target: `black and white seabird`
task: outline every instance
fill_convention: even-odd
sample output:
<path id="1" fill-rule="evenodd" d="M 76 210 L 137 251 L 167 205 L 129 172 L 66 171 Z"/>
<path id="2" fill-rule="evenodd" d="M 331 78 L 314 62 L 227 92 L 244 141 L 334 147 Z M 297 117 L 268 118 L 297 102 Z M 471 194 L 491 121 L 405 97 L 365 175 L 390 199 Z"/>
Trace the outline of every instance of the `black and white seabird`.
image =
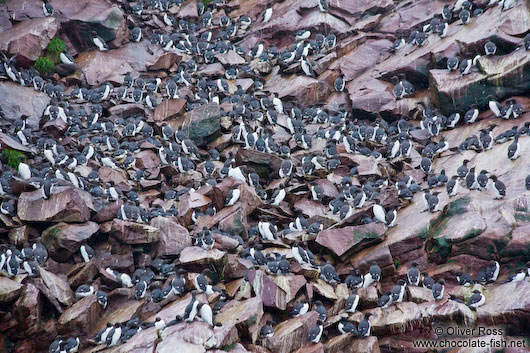
<path id="1" fill-rule="evenodd" d="M 313 343 L 318 343 L 320 340 L 321 336 L 323 332 L 323 325 L 321 322 L 317 322 L 317 324 L 313 325 L 310 329 L 309 331 L 308 340 Z"/>
<path id="2" fill-rule="evenodd" d="M 408 281 L 410 285 L 418 286 L 420 281 L 420 276 L 421 278 L 420 272 L 418 268 L 418 263 L 414 262 L 413 261 L 410 268 L 409 268 L 407 273 Z"/>
<path id="3" fill-rule="evenodd" d="M 273 337 L 274 333 L 273 322 L 271 321 L 267 321 L 265 325 L 261 328 L 260 333 L 260 337 L 263 338 L 268 338 Z"/>
<path id="4" fill-rule="evenodd" d="M 108 304 L 108 300 L 107 295 L 104 291 L 100 290 L 97 290 L 95 294 L 98 302 L 103 308 L 104 309 L 106 308 Z"/>
<path id="5" fill-rule="evenodd" d="M 94 287 L 90 285 L 87 284 L 83 284 L 78 287 L 75 292 L 75 296 L 78 298 L 83 298 L 92 295 L 95 291 Z"/>
<path id="6" fill-rule="evenodd" d="M 496 54 L 497 47 L 494 42 L 490 41 L 489 41 L 484 44 L 485 55 L 491 56 Z"/>
<path id="7" fill-rule="evenodd" d="M 232 206 L 239 200 L 240 194 L 241 192 L 239 188 L 235 188 L 231 190 L 230 190 L 226 197 L 225 206 Z"/>
<path id="8" fill-rule="evenodd" d="M 518 270 L 520 271 L 510 276 L 507 282 L 516 282 L 523 281 L 526 277 L 527 273 L 526 269 L 522 268 L 524 269 Z"/>
<path id="9" fill-rule="evenodd" d="M 351 313 L 355 312 L 358 306 L 360 298 L 358 294 L 357 294 L 355 290 L 354 292 L 350 294 L 346 300 L 345 309 L 346 312 Z"/>
<path id="10" fill-rule="evenodd" d="M 352 334 L 355 336 L 358 334 L 357 329 L 353 323 L 349 321 L 345 318 L 342 318 L 339 322 L 337 326 L 338 331 L 342 334 Z"/>
<path id="11" fill-rule="evenodd" d="M 371 326 L 371 325 L 369 321 L 369 317 L 373 314 L 369 312 L 364 315 L 364 317 L 359 324 L 358 327 L 358 332 L 360 337 L 366 337 L 370 336 Z"/>
<path id="12" fill-rule="evenodd" d="M 498 179 L 495 175 L 491 175 L 489 178 L 491 179 L 492 190 L 494 191 L 494 199 L 500 199 L 506 196 L 506 187 L 504 183 Z"/>
<path id="13" fill-rule="evenodd" d="M 106 42 L 100 37 L 98 35 L 96 31 L 92 31 L 91 34 L 91 39 L 93 44 L 97 47 L 99 51 L 104 51 L 109 50 L 109 48 Z"/>
<path id="14" fill-rule="evenodd" d="M 269 22 L 272 16 L 273 11 L 271 6 L 270 8 L 266 8 L 263 14 L 262 18 L 262 22 L 265 23 Z"/>
<path id="15" fill-rule="evenodd" d="M 378 304 L 377 306 L 383 309 L 388 307 L 392 304 L 393 300 L 393 297 L 391 292 L 390 291 L 386 291 L 378 300 Z"/>
<path id="16" fill-rule="evenodd" d="M 426 273 L 422 273 L 422 285 L 423 287 L 428 289 L 432 289 L 432 288 L 434 284 L 434 280 Z"/>
<path id="17" fill-rule="evenodd" d="M 468 300 L 467 305 L 472 308 L 476 308 L 484 304 L 485 302 L 485 296 L 480 292 L 481 291 L 477 289 L 475 290 L 474 290 L 472 295 L 470 296 Z"/>
<path id="18" fill-rule="evenodd" d="M 432 289 L 433 298 L 436 300 L 440 300 L 443 298 L 445 281 L 443 279 L 433 284 Z"/>
<path id="19" fill-rule="evenodd" d="M 509 159 L 514 160 L 515 160 L 520 157 L 520 152 L 519 135 L 516 135 L 514 140 L 509 146 L 507 151 L 508 157 Z"/>
<path id="20" fill-rule="evenodd" d="M 374 260 L 371 265 L 368 272 L 364 276 L 364 280 L 362 288 L 366 288 L 375 282 L 380 281 L 381 277 L 381 270 L 380 268 Z"/>
<path id="21" fill-rule="evenodd" d="M 471 276 L 469 274 L 461 272 L 457 272 L 456 274 L 456 278 L 459 285 L 461 285 L 465 287 L 472 286 L 474 283 Z"/>
<path id="22" fill-rule="evenodd" d="M 183 319 L 188 322 L 192 322 L 195 318 L 198 313 L 199 313 L 199 309 L 198 309 L 200 302 L 196 299 L 195 295 L 196 296 L 195 292 L 193 290 L 192 295 L 190 301 L 186 307 L 185 310 L 184 314 Z"/>
<path id="23" fill-rule="evenodd" d="M 308 312 L 309 308 L 309 304 L 305 301 L 301 301 L 303 302 L 296 303 L 290 313 L 292 317 L 298 317 L 303 315 Z"/>
<path id="24" fill-rule="evenodd" d="M 87 244 L 83 244 L 80 248 L 80 253 L 84 261 L 84 262 L 88 262 L 93 258 L 94 254 L 94 250 Z"/>
<path id="25" fill-rule="evenodd" d="M 486 281 L 489 282 L 495 282 L 497 279 L 499 274 L 500 268 L 500 263 L 494 260 L 491 260 L 488 264 L 485 270 L 486 277 Z"/>

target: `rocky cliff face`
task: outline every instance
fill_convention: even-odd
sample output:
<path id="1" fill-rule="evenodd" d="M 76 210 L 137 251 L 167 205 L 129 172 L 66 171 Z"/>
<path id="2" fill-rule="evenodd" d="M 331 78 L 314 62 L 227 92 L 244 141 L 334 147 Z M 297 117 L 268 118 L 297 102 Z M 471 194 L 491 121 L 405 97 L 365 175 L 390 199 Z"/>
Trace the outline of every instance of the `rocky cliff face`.
<path id="1" fill-rule="evenodd" d="M 501 327 L 503 335 L 478 334 L 482 339 L 508 342 L 527 337 L 530 324 L 530 141 L 529 58 L 530 4 L 523 0 L 495 3 L 432 1 L 257 0 L 171 1 L 51 0 L 53 15 L 45 16 L 41 0 L 7 0 L 0 4 L 0 109 L 1 176 L 0 181 L 0 351 L 13 352 L 60 352 L 248 352 L 271 353 L 429 351 L 412 345 L 415 339 L 438 339 L 434 327 Z M 384 296 L 416 266 L 422 273 L 420 283 L 406 286 L 403 300 L 384 306 Z M 188 306 L 195 301 L 214 310 L 214 325 L 189 317 Z M 369 311 L 370 337 L 339 331 L 344 318 L 359 329 Z M 444 291 L 438 301 L 421 282 L 445 280 Z M 122 333 L 99 345 L 96 335 L 107 327 Z M 374 261 L 381 270 L 380 280 L 366 286 Z M 37 63 L 44 57 L 56 62 L 53 71 L 46 74 Z M 469 303 L 475 289 L 486 298 L 477 309 Z M 322 335 L 314 344 L 307 337 L 322 320 Z M 358 307 L 350 312 L 344 308 L 355 294 L 360 298 Z M 458 58 L 461 70 L 448 70 L 448 58 Z M 310 311 L 296 317 L 292 312 L 308 301 Z M 468 273 L 474 283 L 464 287 L 456 278 Z M 459 17 L 471 5 L 471 19 L 466 25 Z M 487 42 L 495 44 L 495 55 L 484 55 Z M 59 51 L 72 56 L 73 63 L 61 61 Z M 412 85 L 414 90 L 402 95 L 396 89 Z M 267 324 L 274 328 L 269 338 L 262 335 Z M 109 48 L 97 51 L 96 37 Z M 202 275 L 210 288 L 195 284 Z M 501 267 L 494 279 L 490 266 Z M 453 175 L 459 190 L 449 187 Z M 290 264 L 282 273 L 280 259 Z M 64 48 L 55 53 L 58 37 Z M 357 287 L 352 278 L 363 275 Z"/>

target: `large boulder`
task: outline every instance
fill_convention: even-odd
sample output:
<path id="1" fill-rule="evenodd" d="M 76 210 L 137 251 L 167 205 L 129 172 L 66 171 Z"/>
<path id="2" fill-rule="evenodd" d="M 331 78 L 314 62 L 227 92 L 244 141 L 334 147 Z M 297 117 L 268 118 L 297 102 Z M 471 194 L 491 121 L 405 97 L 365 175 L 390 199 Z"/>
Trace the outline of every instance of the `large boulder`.
<path id="1" fill-rule="evenodd" d="M 5 303 L 9 302 L 17 298 L 20 294 L 22 290 L 23 285 L 11 279 L 6 277 L 0 276 L 0 302 Z"/>
<path id="2" fill-rule="evenodd" d="M 247 273 L 247 279 L 252 286 L 256 294 L 262 298 L 263 305 L 284 310 L 286 309 L 288 303 L 294 299 L 297 293 L 306 283 L 304 276 L 300 275 L 279 276 L 273 277 L 269 277 L 262 271 L 249 270 Z"/>
<path id="3" fill-rule="evenodd" d="M 32 334 L 37 332 L 40 330 L 41 320 L 42 302 L 40 292 L 33 284 L 27 282 L 20 296 L 15 304 L 15 308 L 14 312 L 17 319 L 21 324 L 21 327 L 26 334 Z"/>
<path id="4" fill-rule="evenodd" d="M 95 295 L 90 295 L 78 301 L 74 304 L 68 307 L 59 318 L 57 322 L 57 329 L 59 333 L 66 334 L 73 331 L 83 334 L 90 333 L 97 326 L 103 310 L 100 304 L 98 303 Z"/>
<path id="5" fill-rule="evenodd" d="M 383 241 L 382 236 L 385 232 L 385 226 L 380 223 L 372 223 L 365 225 L 353 226 L 341 228 L 337 228 L 324 230 L 319 233 L 316 239 L 317 243 L 333 251 L 336 255 L 341 256 L 354 247 L 356 251 L 359 251 L 374 244 Z"/>
<path id="6" fill-rule="evenodd" d="M 530 299 L 527 294 L 530 289 L 530 282 L 526 281 L 512 282 L 499 285 L 485 291 L 484 294 L 486 298 L 485 304 L 477 309 L 477 321 L 489 325 L 496 325 L 509 324 L 513 327 L 517 327 L 523 329 L 528 325 L 528 313 L 530 310 Z"/>
<path id="7" fill-rule="evenodd" d="M 159 240 L 157 250 L 157 256 L 179 255 L 184 248 L 192 245 L 192 239 L 187 229 L 168 217 L 157 217 L 151 220 L 150 225 L 158 229 L 159 231 Z"/>
<path id="8" fill-rule="evenodd" d="M 70 306 L 73 302 L 73 292 L 70 287 L 68 281 L 63 277 L 65 276 L 55 274 L 40 267 L 40 276 L 44 284 L 47 288 L 51 297 L 55 298 L 58 302 L 66 306 Z"/>
<path id="9" fill-rule="evenodd" d="M 126 221 L 115 218 L 112 223 L 111 229 L 113 236 L 117 238 L 120 241 L 126 244 L 143 244 L 154 243 L 159 240 L 160 230 L 152 226 L 144 224 L 128 221 Z"/>
<path id="10" fill-rule="evenodd" d="M 62 222 L 45 230 L 42 235 L 42 242 L 46 247 L 50 256 L 58 261 L 64 261 L 79 250 L 80 246 L 84 243 L 94 234 L 99 230 L 99 224 L 92 222 L 88 222 L 80 224 L 69 224 Z"/>
<path id="11" fill-rule="evenodd" d="M 52 193 L 48 199 L 43 199 L 41 190 L 37 190 L 30 192 L 25 192 L 20 195 L 18 202 L 18 216 L 22 221 L 45 222 L 87 222 L 90 218 L 90 211 L 92 207 L 92 196 L 87 192 L 78 188 L 66 186 L 68 187 L 59 186 L 54 188 Z"/>
<path id="12" fill-rule="evenodd" d="M 91 31 L 97 31 L 98 35 L 114 47 L 117 47 L 128 40 L 128 30 L 124 15 L 120 8 L 116 5 L 107 0 L 84 0 L 73 2 L 66 0 L 57 0 L 52 4 L 58 9 L 60 9 L 62 24 L 62 28 L 65 34 L 78 51 L 82 51 L 94 47 L 89 35 Z"/>
<path id="13" fill-rule="evenodd" d="M 182 128 L 187 134 L 196 144 L 201 145 L 214 139 L 220 130 L 220 108 L 218 104 L 210 103 L 199 107 L 186 114 L 185 119 L 182 125 Z"/>
<path id="14" fill-rule="evenodd" d="M 44 111 L 50 102 L 50 98 L 45 93 L 36 91 L 31 87 L 24 87 L 19 84 L 12 82 L 0 82 L 0 96 L 3 97 L 2 102 L 2 110 L 7 121 L 12 123 L 22 115 L 28 116 L 27 122 L 30 127 L 35 129 L 38 128 L 40 120 Z"/>
<path id="15" fill-rule="evenodd" d="M 279 353 L 289 353 L 303 346 L 307 340 L 310 328 L 317 323 L 318 314 L 314 311 L 311 311 L 299 317 L 286 320 L 278 324 L 275 328 L 274 336 L 269 338 L 265 339 L 264 346 L 272 352 Z"/>
<path id="16" fill-rule="evenodd" d="M 59 27 L 59 23 L 55 17 L 44 17 L 27 20 L 20 22 L 6 31 L 0 32 L 0 50 L 12 55 L 16 54 L 31 61 L 35 61 L 42 53 L 47 46 L 49 42 L 56 34 Z"/>

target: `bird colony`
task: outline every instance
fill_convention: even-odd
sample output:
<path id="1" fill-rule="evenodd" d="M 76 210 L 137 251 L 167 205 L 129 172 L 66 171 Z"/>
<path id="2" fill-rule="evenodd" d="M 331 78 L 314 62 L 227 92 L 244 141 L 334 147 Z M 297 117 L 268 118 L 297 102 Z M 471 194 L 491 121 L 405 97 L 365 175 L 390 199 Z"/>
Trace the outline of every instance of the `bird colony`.
<path id="1" fill-rule="evenodd" d="M 385 19 L 399 14 L 405 22 L 422 2 L 380 5 L 353 5 L 334 0 L 294 1 L 99 0 L 102 10 L 87 21 L 68 19 L 68 1 L 34 2 L 35 12 L 21 13 L 14 0 L 3 5 L 10 14 L 5 32 L 32 20 L 56 24 L 57 36 L 67 43 L 56 58 L 54 74 L 36 70 L 35 60 L 12 45 L 0 47 L 0 127 L 1 165 L 0 188 L 0 346 L 11 352 L 373 352 L 411 349 L 413 338 L 437 339 L 429 330 L 437 322 L 470 327 L 494 325 L 507 328 L 503 340 L 528 335 L 530 278 L 530 124 L 527 67 L 523 83 L 502 78 L 511 69 L 501 63 L 515 56 L 524 61 L 530 48 L 530 34 L 508 35 L 482 19 L 499 18 L 521 27 L 519 13 L 529 14 L 523 0 L 441 2 L 421 13 L 420 20 L 391 34 L 376 30 Z M 410 68 L 377 70 L 391 60 L 405 61 L 436 43 L 457 44 L 463 48 L 427 66 L 428 78 Z M 375 88 L 364 89 L 363 82 L 381 74 L 378 81 L 388 106 L 367 107 Z M 439 80 L 462 87 L 463 95 L 438 100 Z M 378 59 L 364 71 L 356 71 L 350 53 Z M 108 22 L 96 22 L 112 11 L 123 23 L 110 32 Z M 480 75 L 495 77 L 495 89 L 488 89 Z M 289 25 L 289 16 L 302 16 L 305 26 Z M 467 47 L 461 36 L 484 38 Z M 356 40 L 379 37 L 372 48 Z"/>

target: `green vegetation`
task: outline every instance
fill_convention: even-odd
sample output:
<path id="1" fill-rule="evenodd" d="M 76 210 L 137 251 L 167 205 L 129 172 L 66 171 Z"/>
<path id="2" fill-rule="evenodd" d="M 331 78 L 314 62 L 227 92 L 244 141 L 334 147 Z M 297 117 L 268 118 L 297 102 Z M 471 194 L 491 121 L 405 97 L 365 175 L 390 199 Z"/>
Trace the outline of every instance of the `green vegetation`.
<path id="1" fill-rule="evenodd" d="M 47 47 L 47 54 L 52 55 L 56 58 L 66 49 L 66 44 L 60 38 L 56 37 L 49 42 L 49 43 Z"/>
<path id="2" fill-rule="evenodd" d="M 237 341 L 223 347 L 221 348 L 225 351 L 228 352 L 234 349 L 237 343 Z"/>
<path id="3" fill-rule="evenodd" d="M 446 212 L 443 217 L 447 218 L 467 212 L 466 206 L 470 203 L 471 200 L 469 196 L 465 196 L 450 203 Z"/>
<path id="4" fill-rule="evenodd" d="M 400 260 L 396 258 L 393 259 L 393 260 L 395 268 L 398 269 L 401 265 Z"/>
<path id="5" fill-rule="evenodd" d="M 528 214 L 520 213 L 516 213 L 515 212 L 514 217 L 517 221 L 526 222 L 530 222 L 530 215 Z"/>
<path id="6" fill-rule="evenodd" d="M 201 0 L 204 5 L 207 6 L 214 0 Z"/>
<path id="7" fill-rule="evenodd" d="M 3 149 L 1 154 L 2 160 L 6 163 L 11 167 L 17 170 L 19 165 L 22 161 L 26 160 L 26 155 L 22 152 L 12 149 Z"/>
<path id="8" fill-rule="evenodd" d="M 429 227 L 428 225 L 424 227 L 420 230 L 420 231 L 417 236 L 424 241 L 427 239 L 429 232 Z"/>
<path id="9" fill-rule="evenodd" d="M 465 235 L 465 239 L 473 238 L 473 237 L 477 236 L 483 232 L 481 230 L 472 228 L 473 229 L 468 230 L 468 231 Z"/>
<path id="10" fill-rule="evenodd" d="M 35 67 L 39 72 L 41 75 L 45 76 L 54 71 L 54 63 L 50 58 L 41 56 L 42 57 L 39 57 L 35 63 Z"/>

